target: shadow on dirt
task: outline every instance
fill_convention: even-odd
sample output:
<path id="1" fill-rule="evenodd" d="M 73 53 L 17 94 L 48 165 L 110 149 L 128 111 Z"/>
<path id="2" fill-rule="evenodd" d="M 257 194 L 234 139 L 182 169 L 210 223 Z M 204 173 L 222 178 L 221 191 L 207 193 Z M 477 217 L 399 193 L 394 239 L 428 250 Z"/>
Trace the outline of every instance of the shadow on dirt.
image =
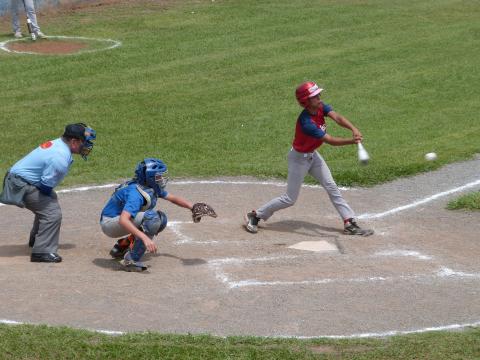
<path id="1" fill-rule="evenodd" d="M 184 266 L 192 266 L 201 265 L 207 263 L 205 260 L 197 258 L 191 258 L 187 259 L 176 256 L 171 254 L 163 253 L 158 253 L 156 254 L 146 254 L 142 261 L 147 261 L 153 257 L 167 257 L 176 259 L 181 261 Z M 117 271 L 122 269 L 122 267 L 119 263 L 119 259 L 97 258 L 91 262 L 95 265 L 102 268 Z"/>
<path id="2" fill-rule="evenodd" d="M 269 222 L 267 227 L 262 228 L 262 231 L 273 231 L 287 233 L 294 233 L 306 236 L 313 237 L 335 237 L 343 233 L 343 228 L 335 228 L 316 224 L 304 221 L 292 220 L 284 220 L 286 221 L 281 221 L 270 223 Z"/>
<path id="3" fill-rule="evenodd" d="M 146 260 L 150 257 L 157 257 L 161 256 L 166 257 L 173 258 L 181 261 L 183 265 L 188 266 L 193 266 L 205 264 L 208 262 L 204 260 L 199 258 L 182 258 L 175 255 L 173 255 L 165 253 L 158 253 L 156 254 L 149 254 L 145 255 L 145 260 Z"/>
<path id="4" fill-rule="evenodd" d="M 5 257 L 24 256 L 28 255 L 29 256 L 31 252 L 31 248 L 29 248 L 28 244 L 22 245 L 16 245 L 13 244 L 9 245 L 1 245 L 0 248 L 0 257 Z M 66 243 L 68 244 L 60 244 L 59 246 L 59 250 L 67 250 L 75 248 L 75 244 L 70 244 Z"/>

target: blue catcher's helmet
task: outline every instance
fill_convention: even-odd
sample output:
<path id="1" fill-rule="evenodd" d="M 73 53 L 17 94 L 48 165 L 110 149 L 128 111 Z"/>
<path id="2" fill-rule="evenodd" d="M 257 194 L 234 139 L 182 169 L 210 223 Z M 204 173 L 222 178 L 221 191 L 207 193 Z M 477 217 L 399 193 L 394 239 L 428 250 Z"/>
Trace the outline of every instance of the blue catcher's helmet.
<path id="1" fill-rule="evenodd" d="M 168 174 L 167 165 L 163 161 L 155 158 L 144 158 L 137 166 L 135 170 L 135 179 L 140 185 L 147 186 L 153 189 L 158 196 L 160 195 L 161 191 L 166 185 L 168 181 L 167 172 Z"/>

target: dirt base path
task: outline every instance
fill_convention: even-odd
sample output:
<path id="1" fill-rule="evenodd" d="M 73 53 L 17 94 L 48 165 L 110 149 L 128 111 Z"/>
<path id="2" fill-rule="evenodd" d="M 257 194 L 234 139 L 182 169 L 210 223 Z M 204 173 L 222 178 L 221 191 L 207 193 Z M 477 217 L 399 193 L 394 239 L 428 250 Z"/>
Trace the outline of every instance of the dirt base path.
<path id="1" fill-rule="evenodd" d="M 319 187 L 305 186 L 295 207 L 276 213 L 254 236 L 243 229 L 243 213 L 284 192 L 284 184 L 275 182 L 263 182 L 249 178 L 224 179 L 215 181 L 179 181 L 168 184 L 169 191 L 195 201 L 209 202 L 215 207 L 220 217 L 193 224 L 187 211 L 160 200 L 160 206 L 169 216 L 169 226 L 157 239 L 159 254 L 146 256 L 151 269 L 146 273 L 126 273 L 107 255 L 114 242 L 102 234 L 98 222 L 99 212 L 112 191 L 112 187 L 59 193 L 64 216 L 60 251 L 65 261 L 59 264 L 30 263 L 27 239 L 33 218 L 30 212 L 10 206 L 0 206 L 0 319 L 26 322 L 120 331 L 156 330 L 165 333 L 205 333 L 223 335 L 312 336 L 388 335 L 394 333 L 468 324 L 480 324 L 480 213 L 455 212 L 444 210 L 447 201 L 463 192 L 480 189 L 480 158 L 471 161 L 449 165 L 437 171 L 367 189 L 344 190 L 344 196 L 360 216 L 362 224 L 374 228 L 377 234 L 367 238 L 345 236 L 341 232 L 341 224 L 324 191 Z M 331 246 L 329 252 L 315 252 L 288 248 L 302 241 L 311 241 Z"/>

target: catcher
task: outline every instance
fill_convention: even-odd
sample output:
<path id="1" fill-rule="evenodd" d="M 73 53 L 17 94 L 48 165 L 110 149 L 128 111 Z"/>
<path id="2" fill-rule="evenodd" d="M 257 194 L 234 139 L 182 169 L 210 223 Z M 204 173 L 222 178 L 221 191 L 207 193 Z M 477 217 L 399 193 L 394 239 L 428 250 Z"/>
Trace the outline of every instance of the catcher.
<path id="1" fill-rule="evenodd" d="M 197 224 L 205 216 L 218 217 L 212 207 L 203 203 L 192 204 L 184 198 L 170 194 L 165 189 L 168 180 L 166 164 L 161 160 L 154 158 L 145 158 L 136 166 L 134 178 L 117 187 L 101 213 L 100 225 L 105 235 L 114 238 L 123 237 L 115 243 L 110 252 L 111 257 L 123 259 L 120 262 L 125 271 L 143 271 L 148 268 L 141 260 L 146 251 L 156 252 L 157 248 L 152 238 L 166 228 L 167 222 L 167 217 L 165 213 L 155 209 L 158 197 L 169 201 L 174 204 L 191 210 L 193 221 Z"/>

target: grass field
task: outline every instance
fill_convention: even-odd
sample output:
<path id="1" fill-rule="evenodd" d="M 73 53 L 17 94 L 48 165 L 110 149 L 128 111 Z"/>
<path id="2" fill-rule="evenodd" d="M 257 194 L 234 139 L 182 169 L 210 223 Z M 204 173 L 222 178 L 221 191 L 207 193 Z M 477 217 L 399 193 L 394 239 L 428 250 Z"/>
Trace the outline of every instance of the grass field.
<path id="1" fill-rule="evenodd" d="M 476 191 L 478 192 L 473 192 L 469 194 L 464 195 L 448 203 L 447 208 L 451 210 L 458 210 L 462 209 L 467 210 L 480 210 L 480 191 Z"/>
<path id="2" fill-rule="evenodd" d="M 39 14 L 40 23 L 47 34 L 116 39 L 124 44 L 116 50 L 72 56 L 44 56 L 14 55 L 0 52 L 0 122 L 3 136 L 0 146 L 0 173 L 5 172 L 12 164 L 43 141 L 58 136 L 67 122 L 85 121 L 98 131 L 98 140 L 88 162 L 77 160 L 63 185 L 102 183 L 132 176 L 134 165 L 146 155 L 165 159 L 173 177 L 255 176 L 284 178 L 287 174 L 286 154 L 290 148 L 296 117 L 300 110 L 294 98 L 294 87 L 304 80 L 316 80 L 326 88 L 323 99 L 360 128 L 372 160 L 368 167 L 358 166 L 355 147 L 320 148 L 339 185 L 371 185 L 434 168 L 480 153 L 479 94 L 480 14 L 478 2 L 466 0 L 372 0 L 220 0 L 150 1 L 146 0 Z M 480 329 L 458 332 L 439 332 L 377 339 L 335 340 L 289 340 L 136 334 L 115 337 L 65 328 L 0 325 L 0 359 L 110 359 L 114 358 L 291 359 L 480 359 Z M 0 42 L 11 38 L 9 18 L 1 18 Z M 338 136 L 350 135 L 330 122 L 329 132 Z M 424 153 L 435 151 L 439 157 L 436 162 L 425 162 Z"/>
<path id="3" fill-rule="evenodd" d="M 252 175 L 262 177 L 286 177 L 286 154 L 290 147 L 296 117 L 300 110 L 294 98 L 295 85 L 311 78 L 326 86 L 324 100 L 355 123 L 362 131 L 373 162 L 367 167 L 358 167 L 354 146 L 336 148 L 325 146 L 321 149 L 338 183 L 368 185 L 435 168 L 446 163 L 467 158 L 480 150 L 478 136 L 480 125 L 476 118 L 480 111 L 478 58 L 479 54 L 480 15 L 478 2 L 461 0 L 398 1 L 256 0 L 139 1 L 39 15 L 42 30 L 51 35 L 71 35 L 121 40 L 124 46 L 115 50 L 75 56 L 35 56 L 0 53 L 2 92 L 0 99 L 2 134 L 0 168 L 2 172 L 38 144 L 59 134 L 66 123 L 83 120 L 99 131 L 97 144 L 89 162 L 78 161 L 63 184 L 98 183 L 131 176 L 134 164 L 146 156 L 157 156 L 167 161 L 172 176 L 208 177 L 226 175 Z M 0 41 L 8 39 L 10 30 L 9 18 L 2 20 Z M 439 154 L 438 162 L 425 162 L 422 156 L 432 150 Z M 350 136 L 348 132 L 330 124 L 329 133 Z"/>
<path id="4" fill-rule="evenodd" d="M 480 329 L 472 329 L 460 332 L 435 332 L 413 335 L 397 336 L 381 339 L 332 340 L 327 339 L 307 340 L 242 337 L 221 338 L 204 335 L 163 335 L 151 333 L 112 336 L 72 329 L 25 325 L 13 326 L 0 325 L 0 359 L 219 359 L 314 359 L 415 360 L 424 359 L 447 360 L 472 360 L 480 358 Z"/>

